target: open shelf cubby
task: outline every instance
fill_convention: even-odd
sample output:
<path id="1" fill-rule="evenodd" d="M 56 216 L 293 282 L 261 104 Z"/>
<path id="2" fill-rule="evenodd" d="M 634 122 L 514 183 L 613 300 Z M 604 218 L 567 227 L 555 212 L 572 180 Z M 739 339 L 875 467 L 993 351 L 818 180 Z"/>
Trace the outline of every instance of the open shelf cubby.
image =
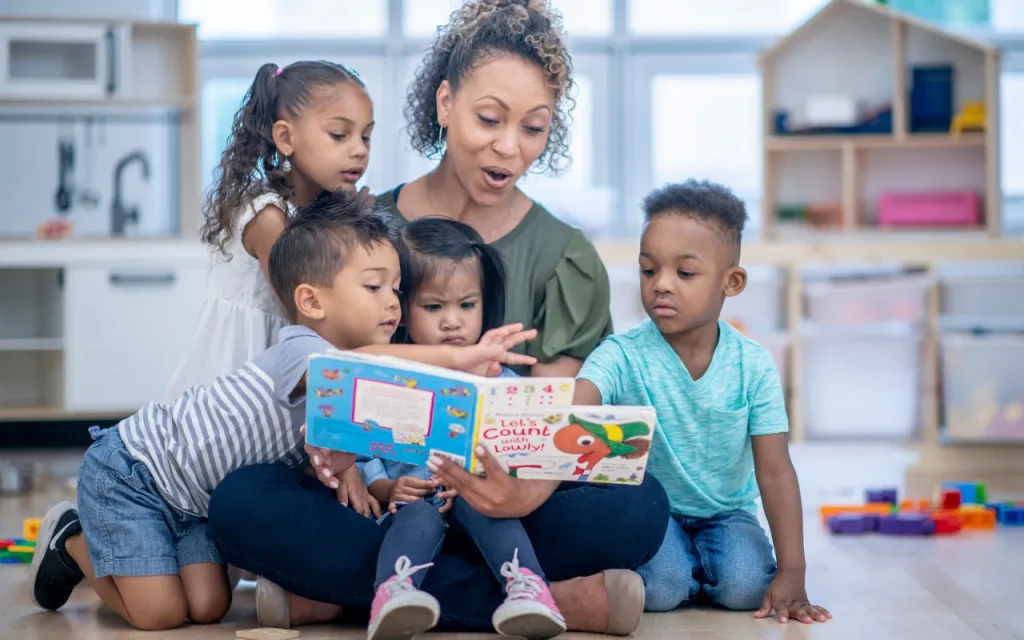
<path id="1" fill-rule="evenodd" d="M 1000 235 L 998 52 L 993 48 L 888 9 L 857 0 L 832 0 L 798 29 L 761 55 L 764 140 L 764 231 L 769 240 L 814 231 L 955 232 L 984 232 L 993 237 Z M 839 61 L 824 66 L 822 60 Z"/>

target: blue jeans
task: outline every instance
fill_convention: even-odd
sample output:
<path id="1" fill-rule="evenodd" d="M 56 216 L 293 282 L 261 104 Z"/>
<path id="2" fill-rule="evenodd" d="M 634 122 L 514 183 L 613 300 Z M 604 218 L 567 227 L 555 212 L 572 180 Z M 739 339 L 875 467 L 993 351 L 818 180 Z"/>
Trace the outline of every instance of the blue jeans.
<path id="1" fill-rule="evenodd" d="M 77 501 L 79 516 L 96 578 L 110 576 L 178 575 L 180 567 L 200 563 L 223 563 L 215 545 L 207 536 L 207 524 L 204 519 L 178 511 L 167 503 L 145 465 L 131 457 L 120 437 L 117 427 L 102 429 L 93 426 L 89 431 L 94 441 L 85 454 L 79 473 Z"/>
<path id="2" fill-rule="evenodd" d="M 387 529 L 381 544 L 374 585 L 376 589 L 394 574 L 397 560 L 405 555 L 413 566 L 431 563 L 440 550 L 445 537 L 446 524 L 436 505 L 425 499 L 402 505 L 395 515 L 387 517 L 382 523 Z M 500 584 L 505 585 L 505 579 L 501 574 L 501 567 L 517 554 L 519 566 L 529 569 L 543 580 L 544 575 L 527 534 L 520 520 L 491 518 L 477 512 L 459 496 L 453 505 L 453 516 L 465 532 L 472 538 L 488 566 Z M 419 589 L 427 571 L 422 569 L 411 576 L 414 585 Z"/>
<path id="3" fill-rule="evenodd" d="M 247 466 L 230 473 L 215 490 L 209 506 L 209 532 L 229 564 L 266 577 L 298 596 L 367 611 L 373 599 L 377 562 L 386 528 L 339 504 L 333 491 L 300 470 L 277 464 Z M 610 569 L 635 569 L 652 559 L 660 546 L 668 517 L 668 500 L 664 490 L 651 473 L 639 486 L 562 483 L 544 505 L 520 520 L 548 579 L 554 582 L 594 574 Z M 492 612 L 505 600 L 505 591 L 482 560 L 478 549 L 455 522 L 421 587 L 441 602 L 440 629 L 490 632 Z"/>
<path id="4" fill-rule="evenodd" d="M 672 516 L 659 551 L 651 561 L 637 570 L 646 583 L 646 611 L 670 611 L 702 594 L 713 603 L 731 610 L 753 610 L 759 607 L 776 570 L 772 547 L 763 529 L 755 517 L 747 511 L 738 510 L 723 513 L 706 519 Z"/>

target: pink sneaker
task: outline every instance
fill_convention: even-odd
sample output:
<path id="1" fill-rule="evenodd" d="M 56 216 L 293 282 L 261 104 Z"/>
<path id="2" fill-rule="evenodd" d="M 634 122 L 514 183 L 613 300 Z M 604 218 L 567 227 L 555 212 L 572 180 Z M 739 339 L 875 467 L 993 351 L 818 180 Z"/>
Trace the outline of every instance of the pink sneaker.
<path id="1" fill-rule="evenodd" d="M 440 611 L 439 603 L 434 597 L 416 588 L 413 584 L 410 576 L 420 570 L 430 567 L 432 563 L 413 567 L 408 557 L 402 556 L 397 561 L 395 567 L 396 574 L 383 583 L 377 590 L 372 605 L 367 640 L 409 640 L 417 634 L 433 628 L 437 623 Z"/>
<path id="2" fill-rule="evenodd" d="M 529 640 L 544 640 L 558 636 L 566 631 L 564 619 L 553 599 L 547 584 L 529 569 L 518 567 L 518 549 L 511 562 L 506 562 L 501 569 L 501 575 L 506 578 L 506 600 L 493 614 L 492 623 L 499 635 L 520 637 Z"/>

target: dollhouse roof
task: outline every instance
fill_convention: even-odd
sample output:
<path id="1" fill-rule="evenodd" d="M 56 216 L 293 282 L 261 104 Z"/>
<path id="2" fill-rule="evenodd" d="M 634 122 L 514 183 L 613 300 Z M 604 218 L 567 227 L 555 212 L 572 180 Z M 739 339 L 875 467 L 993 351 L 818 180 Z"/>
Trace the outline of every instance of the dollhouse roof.
<path id="1" fill-rule="evenodd" d="M 865 0 L 831 0 L 801 25 L 786 36 L 780 39 L 769 48 L 761 53 L 760 58 L 762 62 L 766 62 L 793 43 L 810 34 L 827 21 L 842 19 L 842 15 L 852 9 L 871 13 L 889 18 L 947 39 L 953 42 L 987 53 L 996 53 L 997 49 L 990 44 L 954 33 L 928 22 Z"/>

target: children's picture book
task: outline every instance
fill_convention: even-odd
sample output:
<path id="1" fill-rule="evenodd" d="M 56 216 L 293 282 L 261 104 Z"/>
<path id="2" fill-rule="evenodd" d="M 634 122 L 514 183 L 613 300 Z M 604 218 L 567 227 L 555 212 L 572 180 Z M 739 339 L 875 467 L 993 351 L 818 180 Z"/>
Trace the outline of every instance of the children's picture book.
<path id="1" fill-rule="evenodd" d="M 307 379 L 307 442 L 313 446 L 421 465 L 432 455 L 448 457 L 472 473 L 483 473 L 473 452 L 477 444 L 484 444 L 511 475 L 524 478 L 639 484 L 643 479 L 656 422 L 653 407 L 573 406 L 574 378 L 487 378 L 391 357 L 369 355 L 352 352 L 332 351 L 310 357 Z"/>

